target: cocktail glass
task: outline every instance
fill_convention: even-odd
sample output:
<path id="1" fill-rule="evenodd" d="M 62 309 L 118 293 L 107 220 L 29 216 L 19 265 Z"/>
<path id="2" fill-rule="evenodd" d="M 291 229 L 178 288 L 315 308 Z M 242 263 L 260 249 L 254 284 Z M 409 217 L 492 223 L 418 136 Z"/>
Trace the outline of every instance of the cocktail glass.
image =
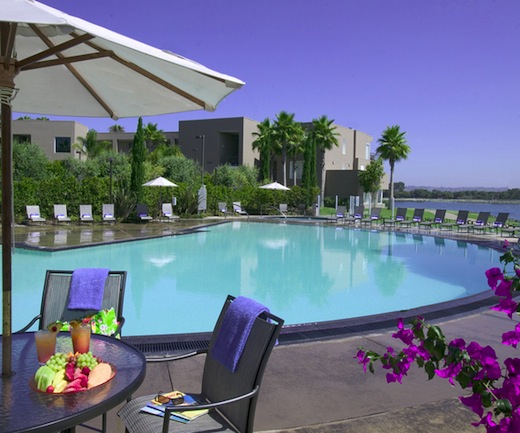
<path id="1" fill-rule="evenodd" d="M 90 349 L 91 328 L 90 324 L 81 324 L 75 328 L 71 328 L 71 333 L 73 349 L 74 353 L 88 353 Z"/>
<path id="2" fill-rule="evenodd" d="M 35 332 L 35 343 L 37 352 L 38 362 L 43 365 L 47 362 L 52 355 L 54 355 L 56 348 L 56 339 L 57 333 L 46 330 L 40 330 Z"/>

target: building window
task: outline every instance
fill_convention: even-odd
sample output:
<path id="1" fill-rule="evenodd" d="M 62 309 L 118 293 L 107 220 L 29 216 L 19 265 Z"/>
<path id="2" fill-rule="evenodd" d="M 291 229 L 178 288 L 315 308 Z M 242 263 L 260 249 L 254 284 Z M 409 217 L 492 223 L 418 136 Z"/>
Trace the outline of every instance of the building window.
<path id="1" fill-rule="evenodd" d="M 296 169 L 296 173 L 297 179 L 301 179 L 302 178 L 303 170 L 303 161 L 296 161 L 295 163 Z M 290 161 L 289 168 L 290 172 L 289 173 L 289 179 L 293 179 L 294 177 L 294 161 Z"/>
<path id="2" fill-rule="evenodd" d="M 347 151 L 347 142 L 346 138 L 343 138 L 342 141 L 341 151 L 342 155 L 346 155 Z"/>
<path id="3" fill-rule="evenodd" d="M 55 137 L 55 153 L 71 153 L 71 141 L 70 137 Z"/>
<path id="4" fill-rule="evenodd" d="M 31 135 L 15 134 L 13 134 L 13 142 L 16 142 L 21 144 L 24 143 L 30 143 L 31 141 Z"/>
<path id="5" fill-rule="evenodd" d="M 366 145 L 366 151 L 365 158 L 366 160 L 370 160 L 370 145 L 368 142 Z"/>

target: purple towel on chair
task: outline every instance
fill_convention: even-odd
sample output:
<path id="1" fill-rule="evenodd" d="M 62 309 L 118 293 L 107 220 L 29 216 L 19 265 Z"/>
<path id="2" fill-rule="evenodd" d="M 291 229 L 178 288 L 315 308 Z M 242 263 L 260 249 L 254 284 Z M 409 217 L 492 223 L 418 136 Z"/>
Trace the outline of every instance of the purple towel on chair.
<path id="1" fill-rule="evenodd" d="M 94 310 L 101 311 L 105 284 L 110 269 L 100 268 L 79 268 L 73 271 L 69 295 L 68 309 Z"/>
<path id="2" fill-rule="evenodd" d="M 249 298 L 239 296 L 229 306 L 224 317 L 221 329 L 215 341 L 212 354 L 214 358 L 222 364 L 232 372 L 235 371 L 240 358 L 255 320 L 261 313 L 269 312 L 268 308 L 257 302 Z"/>

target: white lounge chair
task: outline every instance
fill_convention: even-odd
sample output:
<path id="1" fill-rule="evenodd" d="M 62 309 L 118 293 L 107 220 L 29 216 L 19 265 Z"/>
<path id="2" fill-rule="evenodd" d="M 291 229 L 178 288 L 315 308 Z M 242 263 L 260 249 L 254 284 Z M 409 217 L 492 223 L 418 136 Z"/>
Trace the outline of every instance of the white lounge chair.
<path id="1" fill-rule="evenodd" d="M 179 216 L 173 214 L 173 208 L 172 203 L 162 203 L 162 216 L 169 221 L 179 220 Z"/>
<path id="2" fill-rule="evenodd" d="M 68 217 L 67 212 L 67 208 L 65 204 L 55 204 L 54 207 L 54 217 L 57 223 L 64 222 L 69 222 L 72 220 Z"/>
<path id="3" fill-rule="evenodd" d="M 80 211 L 79 209 L 80 215 L 80 222 L 93 222 L 92 210 L 92 206 L 90 205 L 80 205 Z"/>
<path id="4" fill-rule="evenodd" d="M 112 204 L 103 204 L 102 207 L 102 216 L 103 222 L 114 222 L 116 221 L 114 209 L 114 205 Z"/>
<path id="5" fill-rule="evenodd" d="M 233 208 L 234 212 L 239 214 L 240 215 L 248 215 L 248 214 L 242 207 L 240 202 L 233 202 Z"/>
<path id="6" fill-rule="evenodd" d="M 38 205 L 29 205 L 27 206 L 26 207 L 27 217 L 30 222 L 39 223 L 43 223 L 47 221 L 40 215 L 40 209 Z"/>

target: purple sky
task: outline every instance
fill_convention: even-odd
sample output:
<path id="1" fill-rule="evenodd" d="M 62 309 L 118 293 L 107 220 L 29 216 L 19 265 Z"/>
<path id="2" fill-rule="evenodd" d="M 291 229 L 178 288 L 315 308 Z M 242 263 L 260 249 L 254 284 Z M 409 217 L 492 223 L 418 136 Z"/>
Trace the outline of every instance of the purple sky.
<path id="1" fill-rule="evenodd" d="M 396 165 L 395 180 L 418 186 L 479 186 L 519 188 L 520 86 L 520 1 L 516 0 L 205 0 L 108 0 L 102 1 L 40 0 L 48 5 L 159 48 L 170 50 L 246 82 L 245 86 L 222 102 L 214 113 L 196 112 L 145 118 L 145 122 L 157 123 L 161 130 L 177 130 L 179 120 L 243 116 L 260 121 L 268 117 L 272 119 L 282 110 L 294 113 L 297 121 L 308 121 L 325 114 L 337 123 L 371 134 L 373 152 L 377 146 L 377 140 L 386 126 L 397 124 L 405 131 L 412 150 L 408 159 Z M 108 119 L 77 119 L 82 123 L 103 133 L 115 122 Z M 128 131 L 135 131 L 137 119 L 123 119 L 118 121 Z"/>

